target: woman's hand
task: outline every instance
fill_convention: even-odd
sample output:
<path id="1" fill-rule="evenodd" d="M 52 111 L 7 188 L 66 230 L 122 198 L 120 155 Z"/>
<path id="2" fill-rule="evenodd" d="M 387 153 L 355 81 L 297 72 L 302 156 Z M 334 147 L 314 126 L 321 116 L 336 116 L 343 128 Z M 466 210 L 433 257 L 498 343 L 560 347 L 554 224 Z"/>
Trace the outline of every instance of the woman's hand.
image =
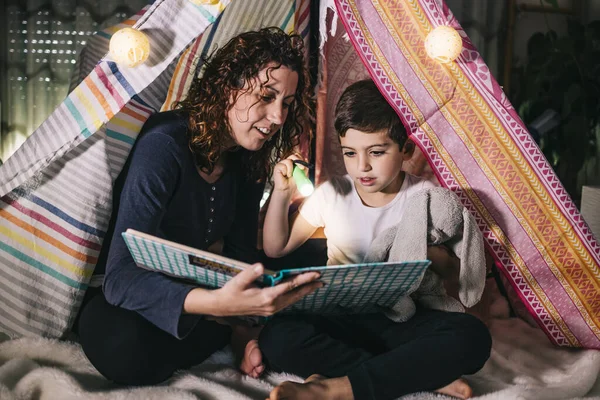
<path id="1" fill-rule="evenodd" d="M 315 272 L 304 273 L 293 277 L 275 286 L 263 288 L 258 287 L 255 282 L 263 273 L 265 268 L 260 264 L 255 264 L 252 268 L 248 268 L 237 275 L 221 288 L 214 290 L 209 290 L 198 288 L 191 291 L 185 299 L 184 312 L 188 313 L 210 315 L 219 317 L 252 315 L 257 316 L 270 316 L 296 302 L 325 284 L 318 282 L 319 274 Z"/>

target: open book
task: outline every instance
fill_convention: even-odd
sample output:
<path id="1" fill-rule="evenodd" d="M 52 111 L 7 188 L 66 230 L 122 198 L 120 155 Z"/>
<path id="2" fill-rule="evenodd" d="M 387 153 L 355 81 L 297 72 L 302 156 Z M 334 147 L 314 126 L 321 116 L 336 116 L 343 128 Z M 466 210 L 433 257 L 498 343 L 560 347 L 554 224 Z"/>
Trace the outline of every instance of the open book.
<path id="1" fill-rule="evenodd" d="M 321 266 L 274 271 L 266 270 L 258 284 L 265 286 L 274 286 L 291 276 L 311 271 L 318 271 L 324 286 L 281 312 L 299 312 L 325 314 L 346 314 L 375 312 L 392 306 L 403 296 L 415 290 L 421 282 L 426 269 L 430 264 L 429 260 L 405 262 L 385 262 L 377 263 Z M 167 275 L 192 281 L 204 287 L 213 288 L 221 287 L 234 276 L 251 265 L 239 261 L 162 239 L 129 229 L 122 234 L 136 264 L 140 267 L 160 272 Z"/>

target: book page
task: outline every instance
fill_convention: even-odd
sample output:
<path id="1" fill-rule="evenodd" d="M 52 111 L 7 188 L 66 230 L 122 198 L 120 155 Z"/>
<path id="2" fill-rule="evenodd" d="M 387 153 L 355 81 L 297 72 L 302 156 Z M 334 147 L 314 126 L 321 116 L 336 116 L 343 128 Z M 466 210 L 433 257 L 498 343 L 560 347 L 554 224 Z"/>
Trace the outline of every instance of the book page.
<path id="1" fill-rule="evenodd" d="M 283 311 L 320 314 L 357 313 L 377 312 L 384 308 L 393 306 L 400 298 L 409 294 L 419 286 L 426 270 L 430 264 L 430 260 L 420 260 L 407 262 L 388 262 L 342 265 L 320 266 L 283 270 L 276 272 L 265 270 L 265 274 L 255 282 L 262 287 L 275 285 L 292 276 L 311 271 L 318 271 L 325 286 L 308 295 Z M 223 286 L 236 275 L 252 265 L 236 260 L 183 245 L 132 230 L 128 230 L 122 235 L 137 265 L 152 270 L 182 279 L 190 280 L 201 286 L 209 288 L 218 288 Z"/>
<path id="2" fill-rule="evenodd" d="M 138 266 L 158 271 L 172 276 L 193 279 L 203 273 L 197 269 L 212 271 L 216 273 L 234 276 L 252 265 L 237 260 L 184 245 L 131 229 L 129 229 L 122 235 L 135 261 Z M 265 275 L 275 275 L 273 271 L 265 269 Z"/>

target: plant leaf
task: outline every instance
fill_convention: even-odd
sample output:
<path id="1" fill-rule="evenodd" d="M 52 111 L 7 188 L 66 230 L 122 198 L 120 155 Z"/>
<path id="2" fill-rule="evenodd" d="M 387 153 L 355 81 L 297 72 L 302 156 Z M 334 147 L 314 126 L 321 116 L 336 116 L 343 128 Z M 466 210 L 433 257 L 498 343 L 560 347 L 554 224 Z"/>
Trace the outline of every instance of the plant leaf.
<path id="1" fill-rule="evenodd" d="M 543 0 L 547 3 L 551 5 L 556 8 L 560 7 L 558 5 L 558 0 Z"/>
<path id="2" fill-rule="evenodd" d="M 563 108 L 562 113 L 564 120 L 574 115 L 579 116 L 581 112 L 582 99 L 584 94 L 581 86 L 577 83 L 572 83 L 569 87 L 563 97 Z"/>
<path id="3" fill-rule="evenodd" d="M 596 20 L 589 23 L 586 29 L 586 34 L 588 42 L 592 50 L 600 50 L 600 20 Z"/>

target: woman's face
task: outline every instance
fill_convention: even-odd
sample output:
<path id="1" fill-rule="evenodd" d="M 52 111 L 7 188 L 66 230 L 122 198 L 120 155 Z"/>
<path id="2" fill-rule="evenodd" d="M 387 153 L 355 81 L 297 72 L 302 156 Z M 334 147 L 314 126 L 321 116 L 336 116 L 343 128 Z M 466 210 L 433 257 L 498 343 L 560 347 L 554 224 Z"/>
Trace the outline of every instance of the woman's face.
<path id="1" fill-rule="evenodd" d="M 298 82 L 298 74 L 287 67 L 283 66 L 272 70 L 270 65 L 259 72 L 258 76 L 250 83 L 246 83 L 239 96 L 228 112 L 228 116 L 232 137 L 236 144 L 248 150 L 255 151 L 259 150 L 270 138 L 274 136 L 285 121 L 290 107 L 294 99 Z M 252 84 L 252 90 L 244 92 Z"/>

